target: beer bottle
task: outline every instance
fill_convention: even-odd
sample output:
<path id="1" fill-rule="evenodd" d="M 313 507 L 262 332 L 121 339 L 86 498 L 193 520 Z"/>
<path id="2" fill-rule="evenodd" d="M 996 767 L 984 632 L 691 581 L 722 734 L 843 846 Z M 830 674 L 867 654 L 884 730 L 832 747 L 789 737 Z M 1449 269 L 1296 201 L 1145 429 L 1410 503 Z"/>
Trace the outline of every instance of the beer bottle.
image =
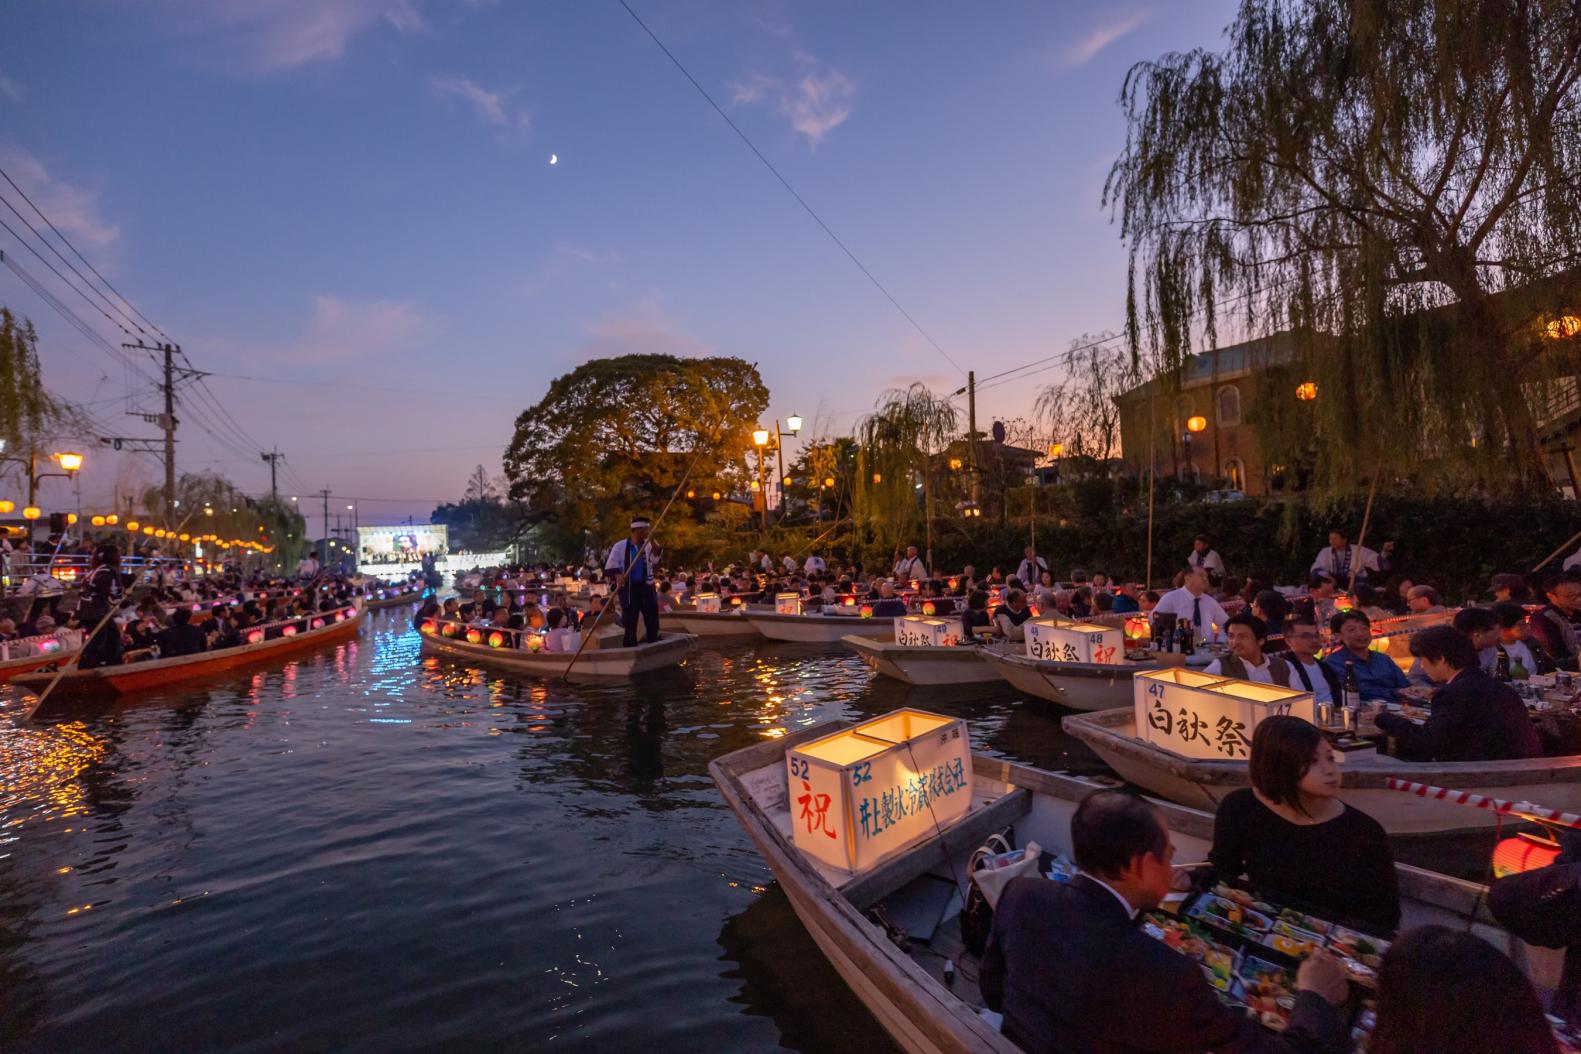
<path id="1" fill-rule="evenodd" d="M 1499 682 L 1507 682 L 1512 680 L 1512 672 L 1508 653 L 1501 645 L 1497 650 L 1495 677 Z"/>
<path id="2" fill-rule="evenodd" d="M 1352 661 L 1347 661 L 1342 685 L 1343 705 L 1348 709 L 1357 710 L 1361 704 L 1361 694 L 1359 686 L 1359 679 Z"/>

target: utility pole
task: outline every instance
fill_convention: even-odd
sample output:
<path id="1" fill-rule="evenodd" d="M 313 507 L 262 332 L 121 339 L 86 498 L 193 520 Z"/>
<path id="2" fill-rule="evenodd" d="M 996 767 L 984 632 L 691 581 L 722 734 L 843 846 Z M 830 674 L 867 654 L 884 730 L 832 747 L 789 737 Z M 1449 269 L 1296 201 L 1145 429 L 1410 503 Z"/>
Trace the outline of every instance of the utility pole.
<path id="1" fill-rule="evenodd" d="M 164 434 L 165 481 L 163 490 L 164 516 L 167 528 L 175 523 L 175 433 L 179 422 L 175 415 L 175 384 L 177 380 L 196 380 L 208 375 L 204 371 L 175 366 L 174 357 L 180 351 L 179 346 L 168 343 L 152 347 L 139 342 L 121 345 L 128 350 L 138 350 L 162 357 L 162 382 L 160 386 L 164 401 L 164 413 L 157 415 L 142 413 L 131 414 L 160 426 Z"/>
<path id="2" fill-rule="evenodd" d="M 271 479 L 271 497 L 272 501 L 278 501 L 277 480 L 277 462 L 283 456 L 276 448 L 271 452 L 261 454 L 261 459 L 270 463 Z"/>
<path id="3" fill-rule="evenodd" d="M 330 528 L 328 506 L 328 502 L 331 491 L 326 487 L 319 492 L 323 502 L 323 537 L 321 541 L 320 551 L 323 559 L 323 564 L 327 564 L 329 551 L 328 538 Z"/>
<path id="4" fill-rule="evenodd" d="M 976 445 L 977 428 L 976 423 L 975 390 L 975 371 L 969 371 L 967 388 L 968 398 L 968 465 L 970 489 L 970 499 L 974 507 L 979 504 L 979 486 Z"/>

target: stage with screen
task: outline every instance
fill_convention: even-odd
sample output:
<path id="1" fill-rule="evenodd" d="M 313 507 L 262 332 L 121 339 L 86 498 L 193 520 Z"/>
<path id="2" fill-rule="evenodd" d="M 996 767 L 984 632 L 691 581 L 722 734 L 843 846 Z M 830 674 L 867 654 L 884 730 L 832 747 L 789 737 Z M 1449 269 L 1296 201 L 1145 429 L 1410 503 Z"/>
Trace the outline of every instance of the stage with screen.
<path id="1" fill-rule="evenodd" d="M 442 559 L 448 552 L 448 527 L 442 524 L 358 527 L 358 555 L 360 565 L 399 564 L 419 563 L 426 555 Z"/>

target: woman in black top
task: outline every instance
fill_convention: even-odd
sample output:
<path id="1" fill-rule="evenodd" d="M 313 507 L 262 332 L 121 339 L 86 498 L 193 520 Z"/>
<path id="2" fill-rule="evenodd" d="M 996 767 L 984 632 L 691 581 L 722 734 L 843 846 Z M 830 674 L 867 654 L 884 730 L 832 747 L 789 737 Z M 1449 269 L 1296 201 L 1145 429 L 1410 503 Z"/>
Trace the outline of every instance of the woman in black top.
<path id="1" fill-rule="evenodd" d="M 970 640 L 977 636 L 977 630 L 988 629 L 991 625 L 987 610 L 988 596 L 987 591 L 977 590 L 971 594 L 961 615 L 964 639 Z"/>
<path id="2" fill-rule="evenodd" d="M 1384 934 L 1393 933 L 1400 920 L 1399 895 L 1393 859 L 1381 824 L 1339 800 L 1340 772 L 1331 747 L 1314 725 L 1293 716 L 1274 716 L 1259 724 L 1253 737 L 1250 762 L 1251 787 L 1232 792 L 1218 804 L 1210 862 L 1221 873 L 1232 878 L 1245 875 L 1253 885 L 1272 894 L 1284 894 Z"/>

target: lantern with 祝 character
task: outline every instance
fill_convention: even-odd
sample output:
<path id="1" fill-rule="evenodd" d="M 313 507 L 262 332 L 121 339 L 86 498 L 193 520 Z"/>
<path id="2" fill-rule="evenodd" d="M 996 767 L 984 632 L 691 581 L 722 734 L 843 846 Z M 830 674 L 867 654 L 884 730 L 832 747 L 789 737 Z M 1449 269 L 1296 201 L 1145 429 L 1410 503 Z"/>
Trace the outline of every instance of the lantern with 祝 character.
<path id="1" fill-rule="evenodd" d="M 968 811 L 972 797 L 971 759 L 965 721 L 907 708 L 876 718 L 788 750 L 788 805 L 795 846 L 817 862 L 847 872 L 860 872 L 930 836 Z"/>
<path id="2" fill-rule="evenodd" d="M 777 614 L 784 615 L 798 615 L 802 614 L 801 603 L 801 597 L 799 593 L 789 592 L 776 593 L 775 602 L 775 609 Z"/>
<path id="3" fill-rule="evenodd" d="M 953 646 L 958 638 L 952 631 L 952 624 L 949 620 L 933 617 L 908 615 L 894 618 L 894 636 L 896 645 L 908 647 L 932 647 Z"/>
<path id="4" fill-rule="evenodd" d="M 703 614 L 718 614 L 720 610 L 720 596 L 714 592 L 707 593 L 698 593 L 695 598 L 695 611 Z"/>
<path id="5" fill-rule="evenodd" d="M 1050 619 L 1046 620 L 1030 620 L 1023 625 L 1027 656 L 1033 660 L 1080 663 L 1118 664 L 1123 661 L 1122 630 L 1095 624 Z"/>
<path id="6" fill-rule="evenodd" d="M 1177 667 L 1136 673 L 1133 679 L 1136 734 L 1150 744 L 1185 757 L 1209 760 L 1247 760 L 1255 727 L 1267 717 L 1289 714 L 1311 722 L 1314 718 L 1313 694 L 1285 687 L 1215 676 Z"/>

